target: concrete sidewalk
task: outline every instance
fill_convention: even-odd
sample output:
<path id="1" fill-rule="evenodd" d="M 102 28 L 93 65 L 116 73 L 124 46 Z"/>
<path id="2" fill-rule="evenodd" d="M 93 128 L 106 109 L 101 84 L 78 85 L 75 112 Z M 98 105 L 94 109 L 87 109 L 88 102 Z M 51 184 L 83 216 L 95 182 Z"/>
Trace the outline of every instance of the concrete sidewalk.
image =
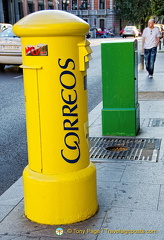
<path id="1" fill-rule="evenodd" d="M 162 139 L 159 154 L 159 162 L 143 161 L 136 161 L 116 159 L 110 160 L 106 162 L 95 163 L 97 170 L 97 183 L 99 210 L 97 214 L 91 218 L 82 222 L 69 225 L 54 226 L 50 226 L 34 223 L 25 218 L 23 214 L 23 195 L 22 182 L 21 178 L 4 193 L 0 198 L 0 239 L 5 240 L 42 240 L 63 239 L 104 240 L 108 239 L 121 240 L 164 240 L 164 156 L 164 78 L 164 53 L 160 52 L 157 56 L 154 78 L 148 80 L 146 70 L 139 71 L 139 95 L 141 122 L 141 130 L 136 138 L 155 138 Z M 90 137 L 102 137 L 101 132 L 101 116 L 102 102 L 89 114 Z M 57 227 L 62 227 L 64 231 L 63 235 L 57 236 L 55 232 Z M 156 122 L 161 124 L 150 124 Z"/>

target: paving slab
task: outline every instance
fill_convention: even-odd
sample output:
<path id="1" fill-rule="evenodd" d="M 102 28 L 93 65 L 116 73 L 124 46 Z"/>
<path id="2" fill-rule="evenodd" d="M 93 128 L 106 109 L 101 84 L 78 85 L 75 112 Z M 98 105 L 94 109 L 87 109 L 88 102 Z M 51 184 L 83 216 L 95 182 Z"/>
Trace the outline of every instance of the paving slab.
<path id="1" fill-rule="evenodd" d="M 98 183 L 98 192 L 99 192 L 98 196 L 100 208 L 102 206 L 117 207 L 130 209 L 151 210 L 157 210 L 159 202 L 160 189 L 160 185 L 153 185 L 149 186 L 149 184 L 143 184 L 123 183 L 119 183 L 107 182 L 106 181 L 105 186 L 103 182 L 99 185 Z"/>
<path id="2" fill-rule="evenodd" d="M 140 239 L 149 240 L 163 240 L 164 238 L 163 224 L 164 218 L 164 214 L 158 211 L 148 211 L 132 209 L 115 208 L 111 208 L 107 213 L 106 217 L 105 218 L 101 229 L 105 232 L 98 236 L 97 240 L 107 240 L 105 239 L 112 240 L 136 240 Z M 110 233 L 110 230 L 144 230 L 145 233 L 135 233 L 131 234 L 121 233 Z M 147 230 L 151 230 L 151 233 L 146 233 Z M 104 230 L 107 229 L 108 231 Z"/>
<path id="3" fill-rule="evenodd" d="M 162 212 L 164 212 L 164 186 L 162 183 L 160 186 L 160 192 L 159 199 L 158 210 Z"/>
<path id="4" fill-rule="evenodd" d="M 108 163 L 110 164 L 105 164 L 107 165 L 103 168 L 102 168 L 98 171 L 97 172 L 97 181 L 99 182 L 104 181 L 102 182 L 106 181 L 109 181 L 120 182 L 123 174 L 125 170 L 126 165 L 124 164 L 119 163 L 113 164 L 115 163 Z"/>
<path id="5" fill-rule="evenodd" d="M 153 163 L 147 162 L 143 162 L 141 163 L 137 163 L 135 164 L 131 163 L 127 164 L 127 166 L 125 170 L 121 180 L 122 182 L 131 183 L 139 183 L 154 184 L 164 184 L 164 164 L 163 162 Z"/>
<path id="6" fill-rule="evenodd" d="M 96 239 L 92 237 L 94 236 L 88 234 L 84 237 L 79 230 L 92 229 L 100 229 L 101 226 L 103 221 L 104 217 L 106 214 L 107 209 L 103 208 L 93 217 L 85 221 L 73 224 L 65 225 L 59 225 L 61 226 L 56 225 L 52 226 L 34 223 L 27 219 L 23 214 L 24 211 L 23 202 L 22 202 L 14 208 L 14 209 L 3 221 L 1 224 L 0 229 L 0 236 L 4 235 L 4 236 L 8 235 L 17 237 L 22 236 L 30 237 L 31 239 L 34 238 L 38 238 L 43 237 L 48 239 L 52 237 L 54 237 L 52 238 L 58 237 L 55 232 L 56 228 L 61 227 L 63 228 L 64 232 L 64 234 L 59 238 L 62 239 L 77 239 L 77 235 L 79 239 Z"/>

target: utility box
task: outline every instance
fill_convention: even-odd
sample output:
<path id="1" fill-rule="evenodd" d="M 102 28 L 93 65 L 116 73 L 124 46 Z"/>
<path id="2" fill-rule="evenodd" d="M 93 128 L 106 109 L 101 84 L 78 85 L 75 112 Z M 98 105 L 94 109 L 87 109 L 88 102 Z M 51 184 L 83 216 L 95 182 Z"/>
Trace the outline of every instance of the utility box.
<path id="1" fill-rule="evenodd" d="M 102 65 L 102 95 L 103 99 L 102 120 L 102 135 L 130 136 L 136 136 L 136 135 L 140 128 L 140 112 L 138 100 L 138 51 L 137 40 L 118 40 L 114 41 L 110 41 L 101 43 Z"/>
<path id="2" fill-rule="evenodd" d="M 22 50 L 24 83 L 26 114 L 27 137 L 28 149 L 28 165 L 23 172 L 25 215 L 31 220 L 43 224 L 66 224 L 73 223 L 84 220 L 92 216 L 96 213 L 98 207 L 96 185 L 96 168 L 89 160 L 88 127 L 87 86 L 87 70 L 92 51 L 85 36 L 89 29 L 89 25 L 83 20 L 72 14 L 63 11 L 55 10 L 43 10 L 28 15 L 16 23 L 13 28 L 16 35 L 21 36 Z"/>

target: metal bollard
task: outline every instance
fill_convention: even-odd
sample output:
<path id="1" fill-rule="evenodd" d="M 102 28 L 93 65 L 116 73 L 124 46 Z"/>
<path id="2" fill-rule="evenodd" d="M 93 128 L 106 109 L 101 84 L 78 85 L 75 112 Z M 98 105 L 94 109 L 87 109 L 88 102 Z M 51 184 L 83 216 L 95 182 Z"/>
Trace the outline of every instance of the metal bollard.
<path id="1" fill-rule="evenodd" d="M 161 39 L 159 42 L 159 50 L 161 50 Z"/>
<path id="2" fill-rule="evenodd" d="M 24 83 L 25 94 L 26 116 L 28 151 L 28 165 L 23 171 L 24 191 L 25 215 L 31 220 L 43 224 L 66 224 L 73 223 L 84 220 L 94 215 L 98 208 L 96 188 L 96 171 L 95 166 L 91 163 L 89 158 L 87 96 L 87 82 L 86 71 L 89 66 L 92 51 L 85 36 L 89 29 L 89 25 L 84 21 L 76 16 L 66 12 L 57 10 L 43 10 L 28 15 L 16 23 L 13 28 L 16 35 L 21 36 L 22 47 Z"/>
<path id="3" fill-rule="evenodd" d="M 142 51 L 140 54 L 140 70 L 144 70 L 144 53 Z"/>

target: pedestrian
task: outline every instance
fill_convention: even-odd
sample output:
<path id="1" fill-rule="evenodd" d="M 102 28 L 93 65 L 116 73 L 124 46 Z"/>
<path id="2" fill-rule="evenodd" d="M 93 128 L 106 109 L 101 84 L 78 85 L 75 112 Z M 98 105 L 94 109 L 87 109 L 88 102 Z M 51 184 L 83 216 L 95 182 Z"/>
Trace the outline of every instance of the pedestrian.
<path id="1" fill-rule="evenodd" d="M 154 27 L 154 19 L 150 19 L 148 22 L 148 27 L 145 28 L 143 32 L 142 39 L 142 52 L 144 52 L 144 57 L 145 61 L 146 69 L 148 72 L 148 76 L 149 78 L 153 78 L 154 66 L 155 61 L 156 57 L 158 43 L 160 42 L 160 37 L 161 35 L 159 29 L 160 28 Z"/>
<path id="2" fill-rule="evenodd" d="M 104 28 L 103 35 L 102 36 L 103 38 L 107 38 L 107 30 L 108 29 Z"/>
<path id="3" fill-rule="evenodd" d="M 114 31 L 112 27 L 110 30 L 109 28 L 109 33 L 110 37 L 114 37 Z"/>

